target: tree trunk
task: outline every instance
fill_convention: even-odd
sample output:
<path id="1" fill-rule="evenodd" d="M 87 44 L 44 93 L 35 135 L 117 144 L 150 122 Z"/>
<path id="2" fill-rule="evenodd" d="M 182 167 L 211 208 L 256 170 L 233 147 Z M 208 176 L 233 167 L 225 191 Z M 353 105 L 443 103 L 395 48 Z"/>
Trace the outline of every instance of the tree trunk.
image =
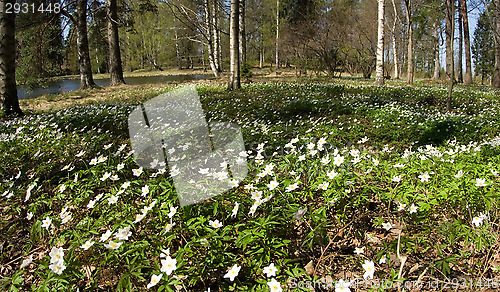
<path id="1" fill-rule="evenodd" d="M 215 38 L 217 53 L 217 58 L 218 58 L 216 63 L 218 67 L 220 73 L 224 71 L 224 69 L 221 62 L 222 62 L 222 47 L 221 42 L 220 31 L 221 30 L 217 29 L 216 34 L 216 40 Z M 218 22 L 217 22 L 218 24 L 220 23 Z"/>
<path id="2" fill-rule="evenodd" d="M 77 32 L 77 47 L 79 60 L 80 82 L 80 89 L 92 88 L 97 87 L 93 80 L 91 65 L 88 42 L 87 31 L 87 0 L 77 0 L 76 18 L 76 22 L 75 24 Z"/>
<path id="3" fill-rule="evenodd" d="M 464 83 L 467 84 L 472 84 L 472 72 L 471 59 L 471 55 L 470 36 L 469 31 L 468 16 L 466 0 L 460 0 L 461 2 L 461 9 L 463 24 L 464 37 L 465 53 L 465 63 L 466 69 L 464 77 Z"/>
<path id="4" fill-rule="evenodd" d="M 97 47 L 96 46 L 95 52 L 96 50 L 95 60 L 96 58 L 97 73 L 100 74 L 101 74 L 100 67 L 99 57 L 98 53 L 99 51 Z M 110 70 L 105 71 L 107 72 Z M 109 63 L 108 66 L 109 68 Z"/>
<path id="5" fill-rule="evenodd" d="M 463 33 L 462 18 L 462 14 L 460 13 L 461 9 L 460 4 L 460 0 L 458 3 L 458 11 L 459 9 L 458 17 L 458 21 L 459 41 L 459 45 L 458 60 L 457 64 L 458 83 L 463 83 L 463 56 L 462 58 L 463 52 Z"/>
<path id="6" fill-rule="evenodd" d="M 386 48 L 388 47 L 385 45 L 384 46 L 384 55 L 385 61 L 384 59 L 384 64 L 383 68 L 384 74 L 385 77 L 389 78 L 391 74 L 388 71 L 388 69 L 386 65 L 390 63 L 390 48 Z M 339 79 L 341 76 L 341 72 L 339 69 Z M 383 34 L 386 35 L 386 33 Z M 384 38 L 385 40 L 385 35 Z M 288 66 L 288 63 L 287 64 Z"/>
<path id="7" fill-rule="evenodd" d="M 397 21 L 399 18 L 395 2 L 395 0 L 392 0 L 393 7 L 394 13 L 394 21 L 392 31 L 392 45 L 393 49 L 394 69 L 394 76 L 395 80 L 400 78 L 399 63 L 399 56 L 397 47 L 396 32 Z"/>
<path id="8" fill-rule="evenodd" d="M 263 51 L 262 46 L 259 51 L 259 68 L 262 69 L 263 65 Z"/>
<path id="9" fill-rule="evenodd" d="M 440 46 L 439 33 L 439 21 L 437 20 L 433 23 L 434 29 L 433 35 L 434 41 L 434 70 L 433 79 L 435 80 L 439 80 L 440 70 L 441 69 L 440 62 L 440 54 L 439 50 Z"/>
<path id="10" fill-rule="evenodd" d="M 222 72 L 221 66 L 220 63 L 221 56 L 220 41 L 220 37 L 218 27 L 218 0 L 214 0 L 213 3 L 213 9 L 211 15 L 211 23 L 212 31 L 213 45 L 214 53 L 213 51 L 214 59 L 214 63 L 218 72 Z"/>
<path id="11" fill-rule="evenodd" d="M 446 0 L 446 23 L 445 27 L 446 39 L 446 69 L 449 80 L 449 86 L 447 102 L 447 110 L 451 112 L 452 92 L 454 81 L 454 55 L 453 51 L 454 29 L 454 0 Z"/>
<path id="12" fill-rule="evenodd" d="M 265 67 L 265 50 L 263 37 L 263 33 L 261 31 L 260 33 L 260 61 L 259 59 L 260 69 L 262 69 L 264 65 Z"/>
<path id="13" fill-rule="evenodd" d="M 160 71 L 164 71 L 161 66 L 162 65 L 159 65 L 156 61 L 156 60 L 151 54 L 147 54 L 146 58 L 148 59 L 155 69 L 159 70 Z"/>
<path id="14" fill-rule="evenodd" d="M 175 42 L 176 56 L 178 68 L 180 70 L 182 70 L 182 60 L 180 52 L 179 44 L 178 33 L 177 28 L 174 29 Z"/>
<path id="15" fill-rule="evenodd" d="M 125 83 L 123 76 L 123 72 L 121 60 L 121 55 L 120 50 L 117 17 L 117 0 L 107 0 L 107 28 L 109 47 L 109 60 L 110 82 L 111 86 L 123 84 Z"/>
<path id="16" fill-rule="evenodd" d="M 3 110 L 5 115 L 10 115 L 15 114 L 20 116 L 24 115 L 19 105 L 16 84 L 15 73 L 16 66 L 15 61 L 16 53 L 15 30 L 15 20 L 16 16 L 15 13 L 5 13 L 7 4 L 13 5 L 17 2 L 14 0 L 2 0 L 0 3 L 0 78 L 0 98 Z"/>
<path id="17" fill-rule="evenodd" d="M 239 48 L 240 60 L 240 64 L 247 62 L 246 49 L 246 41 L 245 20 L 245 1 L 247 0 L 240 0 L 239 11 Z"/>
<path id="18" fill-rule="evenodd" d="M 384 23 L 385 5 L 384 0 L 378 0 L 378 38 L 376 58 L 376 85 L 383 85 L 384 83 L 384 55 Z"/>
<path id="19" fill-rule="evenodd" d="M 205 21 L 207 40 L 208 51 L 210 67 L 215 77 L 218 78 L 219 76 L 219 72 L 215 63 L 215 52 L 213 44 L 213 41 L 214 37 L 212 33 L 211 22 L 212 24 L 212 19 L 210 5 L 209 0 L 205 0 Z"/>
<path id="20" fill-rule="evenodd" d="M 205 73 L 207 71 L 206 66 L 204 55 L 204 44 L 202 41 L 201 46 L 201 54 L 202 66 Z"/>
<path id="21" fill-rule="evenodd" d="M 411 17 L 411 0 L 404 0 L 404 2 L 406 10 L 406 14 L 408 33 L 408 53 L 407 59 L 408 63 L 407 74 L 407 83 L 409 84 L 413 84 L 414 76 L 413 52 L 413 35 L 412 37 L 413 31 Z"/>
<path id="22" fill-rule="evenodd" d="M 279 16 L 280 4 L 279 0 L 277 0 L 277 4 L 276 21 L 276 49 L 275 53 L 276 57 L 275 56 L 276 65 L 276 69 L 279 69 Z"/>
<path id="23" fill-rule="evenodd" d="M 495 51 L 495 64 L 493 77 L 492 82 L 492 86 L 496 88 L 500 88 L 500 0 L 495 0 L 495 22 L 496 22 L 493 26 L 495 45 L 496 50 Z"/>
<path id="24" fill-rule="evenodd" d="M 236 90 L 240 88 L 240 74 L 239 51 L 239 0 L 231 0 L 230 17 L 230 79 L 228 87 L 229 90 Z"/>
<path id="25" fill-rule="evenodd" d="M 400 78 L 399 63 L 399 56 L 397 46 L 396 35 L 395 30 L 393 30 L 392 39 L 393 54 L 394 66 L 394 77 L 395 79 L 399 79 Z"/>

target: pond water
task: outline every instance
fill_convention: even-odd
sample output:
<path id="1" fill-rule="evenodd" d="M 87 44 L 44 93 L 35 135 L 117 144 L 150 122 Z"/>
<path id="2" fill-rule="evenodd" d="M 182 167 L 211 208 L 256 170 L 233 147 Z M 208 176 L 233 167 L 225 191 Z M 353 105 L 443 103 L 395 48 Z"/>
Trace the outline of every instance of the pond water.
<path id="1" fill-rule="evenodd" d="M 80 89 L 80 79 L 63 79 L 57 81 L 49 82 L 44 88 L 36 88 L 29 90 L 25 87 L 21 86 L 18 87 L 18 99 L 31 99 L 46 94 L 59 94 Z M 125 77 L 125 82 L 130 85 L 154 84 L 174 82 L 179 82 L 206 79 L 214 78 L 213 74 L 196 74 L 194 75 L 178 75 L 156 76 Z M 109 78 L 104 78 L 102 79 L 93 79 L 98 86 L 109 86 L 110 80 Z"/>

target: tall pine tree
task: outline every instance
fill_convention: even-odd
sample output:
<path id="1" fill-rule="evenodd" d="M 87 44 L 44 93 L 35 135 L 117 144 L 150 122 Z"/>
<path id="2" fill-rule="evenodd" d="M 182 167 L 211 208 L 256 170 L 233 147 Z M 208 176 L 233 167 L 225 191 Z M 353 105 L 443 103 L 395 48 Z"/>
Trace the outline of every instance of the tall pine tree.
<path id="1" fill-rule="evenodd" d="M 474 59 L 475 67 L 475 74 L 476 76 L 480 75 L 482 84 L 486 78 L 490 78 L 492 75 L 495 62 L 495 58 L 494 51 L 495 53 L 494 42 L 493 29 L 486 13 L 481 13 L 473 36 L 472 53 Z"/>

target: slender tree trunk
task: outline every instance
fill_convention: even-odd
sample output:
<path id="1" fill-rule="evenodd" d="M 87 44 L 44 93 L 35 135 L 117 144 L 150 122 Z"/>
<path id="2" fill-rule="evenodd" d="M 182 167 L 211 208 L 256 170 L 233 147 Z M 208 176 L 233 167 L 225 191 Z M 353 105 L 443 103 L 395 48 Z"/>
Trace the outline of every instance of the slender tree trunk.
<path id="1" fill-rule="evenodd" d="M 263 55 L 264 51 L 263 46 L 263 36 L 260 25 L 262 24 L 260 23 L 258 32 L 259 40 L 258 38 L 259 50 L 259 68 L 262 69 L 263 65 Z"/>
<path id="2" fill-rule="evenodd" d="M 229 90 L 236 90 L 240 88 L 240 74 L 239 51 L 239 0 L 231 0 L 230 17 L 230 81 L 228 87 Z"/>
<path id="3" fill-rule="evenodd" d="M 17 2 L 14 0 L 1 0 L 0 3 L 0 99 L 5 116 L 15 114 L 20 116 L 24 115 L 19 105 L 16 84 L 15 73 L 16 66 L 15 61 L 16 54 L 15 31 L 15 13 L 6 13 L 7 4 L 13 5 Z"/>
<path id="4" fill-rule="evenodd" d="M 378 38 L 376 58 L 376 85 L 383 85 L 384 83 L 384 27 L 385 5 L 384 0 L 378 0 Z"/>
<path id="5" fill-rule="evenodd" d="M 212 31 L 213 31 L 211 26 L 212 20 L 210 5 L 210 4 L 209 0 L 205 0 L 205 22 L 207 39 L 208 53 L 210 66 L 213 73 L 216 78 L 220 77 L 219 76 L 219 72 L 216 65 L 215 60 L 215 55 L 216 55 L 213 43 L 214 35 L 213 37 Z"/>
<path id="6" fill-rule="evenodd" d="M 261 61 L 260 59 L 261 68 L 261 70 L 264 65 L 265 67 L 265 52 L 264 41 L 262 31 L 261 33 Z"/>
<path id="7" fill-rule="evenodd" d="M 454 0 L 446 0 L 446 24 L 445 28 L 446 38 L 446 69 L 449 80 L 449 85 L 447 103 L 447 110 L 451 112 L 452 93 L 454 82 L 455 82 L 454 77 L 454 55 L 453 51 L 454 29 Z"/>
<path id="8" fill-rule="evenodd" d="M 463 27 L 462 16 L 461 12 L 460 1 L 458 1 L 458 21 L 459 41 L 459 47 L 457 67 L 458 78 L 458 83 L 463 83 L 463 32 Z"/>
<path id="9" fill-rule="evenodd" d="M 152 66 L 153 64 L 153 68 L 155 68 L 155 69 L 160 71 L 164 71 L 161 66 L 162 65 L 157 63 L 157 58 L 148 53 L 147 56 L 147 58 L 150 62 Z"/>
<path id="10" fill-rule="evenodd" d="M 404 0 L 406 10 L 406 14 L 408 33 L 408 48 L 407 59 L 408 63 L 407 74 L 407 83 L 409 84 L 413 84 L 414 76 L 413 50 L 413 32 L 411 16 L 411 0 Z"/>
<path id="11" fill-rule="evenodd" d="M 399 18 L 395 2 L 395 0 L 392 0 L 393 7 L 394 13 L 394 21 L 392 31 L 392 45 L 393 49 L 394 69 L 394 76 L 395 80 L 400 78 L 399 63 L 399 56 L 397 47 L 396 30 L 397 22 Z"/>
<path id="12" fill-rule="evenodd" d="M 263 48 L 261 47 L 259 51 L 259 68 L 262 69 L 263 65 Z"/>
<path id="13" fill-rule="evenodd" d="M 393 30 L 392 37 L 393 56 L 394 62 L 394 77 L 395 79 L 399 79 L 400 78 L 399 63 L 399 56 L 397 46 L 396 35 L 395 30 Z"/>
<path id="14" fill-rule="evenodd" d="M 277 0 L 277 4 L 276 21 L 276 47 L 275 45 L 276 50 L 275 55 L 276 55 L 275 59 L 276 63 L 276 69 L 279 69 L 279 18 L 280 2 L 281 1 Z"/>
<path id="15" fill-rule="evenodd" d="M 98 49 L 97 46 L 95 50 L 96 52 L 96 57 L 95 55 L 97 69 L 97 73 L 100 74 L 101 74 L 100 67 L 100 65 L 98 53 Z M 107 74 L 109 71 L 109 70 L 108 68 L 106 72 Z M 108 67 L 109 69 L 109 64 L 108 63 Z"/>
<path id="16" fill-rule="evenodd" d="M 132 59 L 130 55 L 130 52 L 127 51 L 129 50 L 125 50 L 124 61 L 124 66 L 129 72 L 132 71 L 131 64 Z M 125 33 L 126 37 L 125 46 L 126 48 L 130 46 L 130 37 L 128 32 Z"/>
<path id="17" fill-rule="evenodd" d="M 265 56 L 266 58 L 265 51 L 265 47 L 262 47 L 262 62 L 264 67 L 265 65 Z"/>
<path id="18" fill-rule="evenodd" d="M 492 86 L 496 88 L 500 88 L 500 0 L 495 0 L 495 24 L 493 25 L 495 44 L 495 64 L 493 77 L 492 82 Z"/>
<path id="19" fill-rule="evenodd" d="M 201 45 L 202 43 L 201 48 L 201 54 L 202 58 L 201 56 L 203 70 L 206 71 L 207 71 L 206 66 L 206 64 L 204 56 L 204 44 L 202 41 Z"/>
<path id="20" fill-rule="evenodd" d="M 440 46 L 439 35 L 439 22 L 440 21 L 436 20 L 433 25 L 434 31 L 433 30 L 434 46 L 434 68 L 433 79 L 435 80 L 439 80 L 440 70 L 441 69 L 440 62 L 440 54 L 439 50 Z"/>
<path id="21" fill-rule="evenodd" d="M 222 47 L 221 42 L 220 31 L 221 30 L 217 29 L 216 34 L 216 41 L 217 57 L 218 59 L 216 63 L 218 66 L 219 73 L 224 71 L 224 69 L 221 62 L 222 62 Z"/>
<path id="22" fill-rule="evenodd" d="M 213 0 L 213 3 L 211 17 L 211 26 L 212 30 L 213 46 L 214 63 L 218 72 L 222 72 L 220 62 L 221 56 L 220 43 L 220 39 L 218 27 L 218 0 Z"/>
<path id="23" fill-rule="evenodd" d="M 121 60 L 121 55 L 120 50 L 118 28 L 117 19 L 117 0 L 107 0 L 107 28 L 109 47 L 109 60 L 110 82 L 111 86 L 123 84 L 125 83 L 123 76 L 123 72 Z"/>
<path id="24" fill-rule="evenodd" d="M 461 2 L 461 9 L 463 24 L 464 37 L 465 53 L 465 63 L 466 69 L 464 77 L 464 83 L 467 84 L 472 84 L 472 75 L 471 56 L 471 52 L 470 39 L 468 19 L 467 5 L 466 0 L 460 0 Z"/>
<path id="25" fill-rule="evenodd" d="M 180 70 L 182 70 L 182 60 L 180 52 L 179 44 L 178 33 L 177 28 L 174 29 L 175 42 L 176 56 L 178 68 Z"/>
<path id="26" fill-rule="evenodd" d="M 80 82 L 80 89 L 92 88 L 97 87 L 93 80 L 89 50 L 87 32 L 87 0 L 77 0 L 76 19 L 77 41 L 77 47 L 79 60 Z"/>
<path id="27" fill-rule="evenodd" d="M 245 1 L 247 0 L 240 0 L 239 11 L 239 48 L 240 60 L 240 64 L 247 62 L 246 50 L 247 50 L 246 46 L 245 15 Z"/>

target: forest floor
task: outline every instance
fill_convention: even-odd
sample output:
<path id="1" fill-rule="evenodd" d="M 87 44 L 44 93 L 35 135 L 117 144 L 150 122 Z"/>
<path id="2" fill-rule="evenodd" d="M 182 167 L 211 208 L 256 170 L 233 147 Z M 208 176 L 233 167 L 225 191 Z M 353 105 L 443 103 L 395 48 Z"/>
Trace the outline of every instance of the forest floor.
<path id="1" fill-rule="evenodd" d="M 163 291 L 278 291 L 277 284 L 285 291 L 329 291 L 349 285 L 352 291 L 392 291 L 398 285 L 406 291 L 496 291 L 500 285 L 500 98 L 497 91 L 485 86 L 456 86 L 452 113 L 445 110 L 446 86 L 421 80 L 413 87 L 405 86 L 403 81 L 389 80 L 386 87 L 373 86 L 373 82 L 356 79 L 327 79 L 323 77 L 296 77 L 284 71 L 276 76 L 255 76 L 237 92 L 226 91 L 225 79 L 196 81 L 207 122 L 221 121 L 239 124 L 247 151 L 238 154 L 247 161 L 248 175 L 238 186 L 220 195 L 194 205 L 180 207 L 170 168 L 155 170 L 139 167 L 135 162 L 128 131 L 128 117 L 137 105 L 175 87 L 176 83 L 93 89 L 21 101 L 26 117 L 0 121 L 0 291 L 109 291 L 143 291 L 150 287 Z M 219 169 L 208 169 L 206 184 L 221 176 Z M 180 155 L 192 145 L 187 142 L 181 147 L 167 150 Z"/>
<path id="2" fill-rule="evenodd" d="M 82 104 L 116 100 L 116 98 L 144 99 L 139 96 L 151 97 L 164 90 L 182 84 L 201 84 L 217 86 L 226 86 L 229 79 L 227 72 L 222 72 L 221 78 L 159 84 L 131 85 L 124 85 L 116 87 L 102 87 L 82 91 L 78 90 L 62 94 L 52 94 L 41 96 L 35 99 L 20 100 L 21 108 L 29 110 L 52 110 L 65 108 L 69 106 Z M 374 79 L 364 79 L 360 73 L 352 75 L 345 73 L 341 77 L 331 78 L 323 72 L 310 72 L 306 75 L 299 75 L 297 70 L 290 68 L 283 68 L 278 71 L 270 67 L 252 68 L 252 78 L 242 78 L 242 85 L 258 83 L 281 83 L 306 84 L 314 83 L 356 86 L 370 86 L 374 85 Z M 211 74 L 211 71 L 202 68 L 186 69 L 169 68 L 162 71 L 154 70 L 137 70 L 132 72 L 124 71 L 124 77 L 134 77 L 176 75 Z M 413 87 L 444 88 L 448 86 L 445 80 L 436 81 L 428 78 L 416 78 Z M 484 92 L 491 90 L 491 86 L 477 83 L 471 86 L 460 84 L 455 85 L 455 90 L 470 90 Z M 406 86 L 406 79 L 390 79 L 385 81 L 387 86 Z M 93 78 L 108 78 L 110 74 L 95 74 Z M 80 78 L 76 75 L 68 75 L 56 78 Z"/>
<path id="3" fill-rule="evenodd" d="M 194 67 L 196 68 L 189 69 L 167 68 L 162 71 L 158 70 L 146 69 L 142 69 L 131 71 L 124 71 L 124 77 L 134 77 L 155 76 L 178 75 L 192 75 L 211 74 L 212 72 L 208 70 L 202 68 Z M 64 75 L 60 76 L 54 77 L 54 80 L 61 79 L 78 79 L 81 77 L 78 75 Z M 94 79 L 109 78 L 109 73 L 97 73 L 92 75 Z"/>

